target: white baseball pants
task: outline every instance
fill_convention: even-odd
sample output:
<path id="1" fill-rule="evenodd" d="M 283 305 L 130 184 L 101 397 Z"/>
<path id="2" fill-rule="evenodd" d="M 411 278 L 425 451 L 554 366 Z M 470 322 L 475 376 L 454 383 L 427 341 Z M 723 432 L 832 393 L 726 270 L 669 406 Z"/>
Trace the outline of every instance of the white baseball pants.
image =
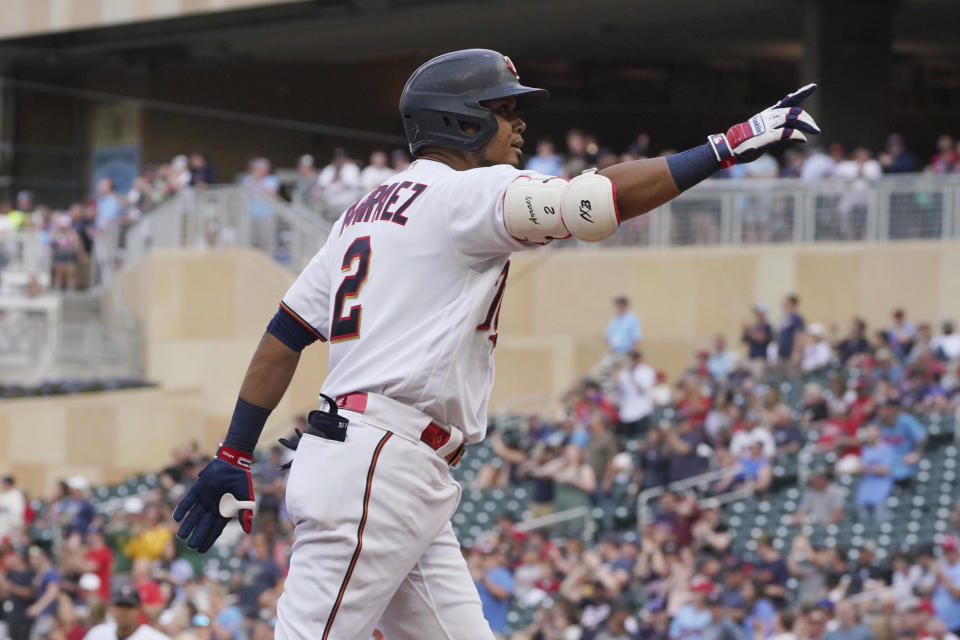
<path id="1" fill-rule="evenodd" d="M 447 462 L 417 437 L 429 420 L 423 413 L 377 395 L 363 414 L 341 409 L 349 421 L 345 443 L 304 435 L 296 452 L 286 488 L 286 508 L 296 528 L 290 568 L 278 606 L 276 640 L 368 640 L 376 627 L 390 640 L 492 640 L 494 636 L 482 614 L 480 600 L 450 522 L 460 498 L 461 488 L 450 476 Z"/>

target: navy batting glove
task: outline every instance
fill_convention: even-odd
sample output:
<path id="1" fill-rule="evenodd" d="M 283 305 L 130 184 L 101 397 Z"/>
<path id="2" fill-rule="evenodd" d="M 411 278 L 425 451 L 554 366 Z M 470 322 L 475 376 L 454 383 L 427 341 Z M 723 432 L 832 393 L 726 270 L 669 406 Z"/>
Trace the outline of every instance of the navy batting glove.
<path id="1" fill-rule="evenodd" d="M 187 547 L 203 553 L 209 549 L 222 532 L 231 517 L 237 515 L 244 533 L 251 533 L 254 502 L 254 495 L 250 470 L 252 465 L 252 455 L 221 445 L 216 456 L 201 472 L 197 480 L 176 507 L 173 517 L 176 522 L 182 522 L 177 534 L 178 538 L 186 540 Z"/>
<path id="2" fill-rule="evenodd" d="M 752 117 L 747 121 L 733 126 L 724 134 L 716 134 L 708 137 L 708 142 L 721 166 L 725 168 L 735 164 L 740 164 L 754 161 L 776 144 L 787 141 L 806 142 L 806 134 L 819 134 L 820 130 L 813 118 L 805 111 L 797 105 L 816 90 L 816 84 L 809 84 L 788 95 L 770 107 Z"/>

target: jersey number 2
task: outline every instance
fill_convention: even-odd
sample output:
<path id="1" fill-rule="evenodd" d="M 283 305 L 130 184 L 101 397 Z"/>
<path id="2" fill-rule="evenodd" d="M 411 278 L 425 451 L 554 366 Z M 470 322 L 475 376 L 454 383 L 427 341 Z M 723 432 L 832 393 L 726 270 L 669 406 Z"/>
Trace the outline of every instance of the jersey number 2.
<path id="1" fill-rule="evenodd" d="M 331 328 L 330 343 L 358 337 L 359 333 L 362 313 L 362 305 L 358 304 L 350 306 L 348 314 L 344 317 L 344 308 L 348 300 L 356 298 L 360 289 L 366 281 L 368 273 L 370 258 L 372 253 L 369 235 L 355 239 L 347 249 L 342 262 L 342 272 L 349 272 L 352 268 L 354 261 L 358 261 L 356 272 L 345 277 L 336 293 Z"/>

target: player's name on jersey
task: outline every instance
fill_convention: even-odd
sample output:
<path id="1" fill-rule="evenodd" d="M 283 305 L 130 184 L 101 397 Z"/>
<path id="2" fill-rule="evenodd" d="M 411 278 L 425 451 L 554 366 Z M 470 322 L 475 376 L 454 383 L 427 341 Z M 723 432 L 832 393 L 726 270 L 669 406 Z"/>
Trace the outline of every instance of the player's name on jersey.
<path id="1" fill-rule="evenodd" d="M 348 226 L 356 224 L 380 220 L 393 222 L 402 226 L 406 224 L 407 218 L 404 214 L 413 202 L 427 189 L 427 185 L 410 181 L 402 181 L 378 187 L 350 207 L 345 214 L 342 223 L 340 233 Z"/>

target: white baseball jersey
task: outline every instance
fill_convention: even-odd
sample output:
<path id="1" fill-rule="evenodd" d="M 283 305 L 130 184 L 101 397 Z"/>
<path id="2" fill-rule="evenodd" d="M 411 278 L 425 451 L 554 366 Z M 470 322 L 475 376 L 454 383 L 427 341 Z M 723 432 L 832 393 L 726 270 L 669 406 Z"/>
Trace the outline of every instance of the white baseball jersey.
<path id="1" fill-rule="evenodd" d="M 84 637 L 84 640 L 117 640 L 117 628 L 115 622 L 109 621 L 92 627 Z M 132 635 L 128 636 L 127 640 L 171 640 L 168 636 L 146 625 L 141 625 L 136 629 Z"/>
<path id="2" fill-rule="evenodd" d="M 505 165 L 459 171 L 436 161 L 420 159 L 359 200 L 338 219 L 325 244 L 286 293 L 281 304 L 311 328 L 318 337 L 331 341 L 329 373 L 322 390 L 332 397 L 358 391 L 378 393 L 418 409 L 440 423 L 461 428 L 468 443 L 480 442 L 486 431 L 487 403 L 494 379 L 493 350 L 496 344 L 499 312 L 508 272 L 510 252 L 538 247 L 509 236 L 503 222 L 503 196 L 508 185 L 520 175 L 540 176 Z"/>

